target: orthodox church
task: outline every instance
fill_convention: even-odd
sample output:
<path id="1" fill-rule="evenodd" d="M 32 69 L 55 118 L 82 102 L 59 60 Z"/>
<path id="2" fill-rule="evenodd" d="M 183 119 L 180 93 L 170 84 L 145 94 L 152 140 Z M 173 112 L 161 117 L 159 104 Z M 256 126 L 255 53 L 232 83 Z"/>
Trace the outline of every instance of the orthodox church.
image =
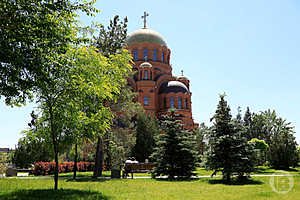
<path id="1" fill-rule="evenodd" d="M 144 20 L 144 27 L 131 33 L 127 38 L 127 48 L 132 54 L 134 60 L 133 69 L 136 72 L 133 78 L 129 78 L 128 82 L 132 86 L 134 91 L 138 94 L 138 100 L 147 112 L 158 117 L 168 113 L 168 109 L 172 108 L 176 108 L 176 113 L 179 119 L 183 121 L 185 128 L 192 129 L 199 124 L 194 123 L 192 116 L 192 107 L 190 85 L 189 79 L 183 75 L 183 70 L 181 76 L 175 76 L 172 72 L 172 67 L 170 64 L 170 59 L 171 51 L 168 47 L 166 41 L 157 32 L 146 27 L 146 18 L 148 15 L 145 11 L 142 17 Z"/>

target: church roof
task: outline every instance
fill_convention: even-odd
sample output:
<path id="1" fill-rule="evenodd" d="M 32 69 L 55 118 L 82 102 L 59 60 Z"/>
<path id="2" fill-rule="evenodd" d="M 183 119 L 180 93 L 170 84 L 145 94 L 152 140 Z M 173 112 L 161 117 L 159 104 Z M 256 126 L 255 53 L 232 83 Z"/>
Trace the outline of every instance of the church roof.
<path id="1" fill-rule="evenodd" d="M 134 43 L 138 43 L 147 42 L 157 44 L 164 46 L 168 46 L 167 45 L 165 41 L 160 34 L 153 30 L 147 28 L 143 28 L 135 31 L 128 36 L 126 40 L 128 45 L 130 45 Z"/>
<path id="2" fill-rule="evenodd" d="M 170 82 L 165 82 L 160 86 L 159 90 L 159 94 L 164 93 L 175 92 L 175 93 L 179 92 L 188 93 L 189 91 L 185 84 L 182 83 L 178 81 L 168 81 Z"/>

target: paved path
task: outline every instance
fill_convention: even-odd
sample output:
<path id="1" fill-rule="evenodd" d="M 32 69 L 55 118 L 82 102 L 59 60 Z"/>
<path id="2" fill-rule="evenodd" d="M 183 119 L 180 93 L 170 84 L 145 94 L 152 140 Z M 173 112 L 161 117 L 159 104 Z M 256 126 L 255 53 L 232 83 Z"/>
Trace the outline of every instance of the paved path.
<path id="1" fill-rule="evenodd" d="M 298 175 L 277 174 L 253 174 L 255 175 L 251 175 L 251 177 L 272 177 L 289 176 L 300 176 Z M 55 177 L 40 177 L 36 176 L 38 177 L 9 177 L 7 178 L 16 179 L 52 179 Z M 208 175 L 205 175 L 201 176 L 192 176 L 192 178 L 209 178 L 212 176 Z M 134 179 L 150 179 L 151 177 L 152 176 L 148 176 L 144 177 L 134 177 Z M 100 177 L 97 179 L 112 179 L 109 177 Z M 59 177 L 59 179 L 69 179 L 72 177 Z M 157 178 L 167 178 L 167 176 L 161 176 Z M 220 175 L 216 175 L 218 176 L 213 176 L 216 177 L 223 177 Z M 127 179 L 131 179 L 131 177 L 127 177 Z M 78 177 L 79 180 L 82 177 Z"/>

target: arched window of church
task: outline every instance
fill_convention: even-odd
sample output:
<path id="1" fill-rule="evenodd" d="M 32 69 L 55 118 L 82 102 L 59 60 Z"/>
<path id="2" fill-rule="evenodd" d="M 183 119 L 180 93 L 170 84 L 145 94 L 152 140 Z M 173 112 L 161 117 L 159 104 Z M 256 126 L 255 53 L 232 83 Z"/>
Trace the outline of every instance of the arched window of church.
<path id="1" fill-rule="evenodd" d="M 134 51 L 134 60 L 137 61 L 138 59 L 138 52 L 136 48 Z"/>
<path id="2" fill-rule="evenodd" d="M 167 100 L 165 96 L 164 99 L 164 103 L 163 101 L 164 105 L 165 110 L 167 107 Z"/>
<path id="3" fill-rule="evenodd" d="M 187 110 L 188 109 L 187 106 L 187 99 L 186 97 L 184 104 L 184 109 Z"/>
<path id="4" fill-rule="evenodd" d="M 149 74 L 150 72 L 150 80 L 152 80 L 152 72 L 150 70 Z"/>
<path id="5" fill-rule="evenodd" d="M 148 80 L 148 71 L 143 72 L 145 73 L 144 79 L 147 80 Z"/>
<path id="6" fill-rule="evenodd" d="M 182 98 L 180 97 L 178 97 L 178 109 L 182 109 Z"/>
<path id="7" fill-rule="evenodd" d="M 157 50 L 155 48 L 153 51 L 153 60 L 156 61 L 157 61 Z"/>
<path id="8" fill-rule="evenodd" d="M 174 101 L 174 97 L 170 97 L 170 108 L 174 108 L 175 106 Z"/>
<path id="9" fill-rule="evenodd" d="M 165 62 L 165 58 L 164 60 L 165 55 L 163 51 L 162 54 L 162 56 L 161 61 L 164 62 Z"/>
<path id="10" fill-rule="evenodd" d="M 140 71 L 140 80 L 143 80 L 143 73 L 144 72 Z"/>
<path id="11" fill-rule="evenodd" d="M 146 60 L 148 57 L 148 49 L 146 47 L 144 50 L 144 59 Z"/>
<path id="12" fill-rule="evenodd" d="M 149 97 L 148 96 L 144 96 L 144 105 L 146 105 L 144 106 L 149 105 Z"/>

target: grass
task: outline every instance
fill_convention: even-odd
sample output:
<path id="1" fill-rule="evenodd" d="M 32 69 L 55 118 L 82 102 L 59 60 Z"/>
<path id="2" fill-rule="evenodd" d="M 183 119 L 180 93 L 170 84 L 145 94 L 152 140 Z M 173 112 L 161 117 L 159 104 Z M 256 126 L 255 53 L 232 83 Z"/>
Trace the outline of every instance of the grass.
<path id="1" fill-rule="evenodd" d="M 287 172 L 292 175 L 293 187 L 287 194 L 281 194 L 274 192 L 270 181 L 273 179 L 275 189 L 282 190 L 287 190 L 289 185 L 287 177 L 252 177 L 252 179 L 240 182 L 234 181 L 229 184 L 223 182 L 219 177 L 215 178 L 198 178 L 190 180 L 180 181 L 169 181 L 162 179 L 112 179 L 92 179 L 92 172 L 79 172 L 77 181 L 72 180 L 72 173 L 59 174 L 63 179 L 59 179 L 59 191 L 52 191 L 54 183 L 53 179 L 12 179 L 4 178 L 0 179 L 0 200 L 23 200 L 27 199 L 31 200 L 58 199 L 83 199 L 87 200 L 94 199 L 107 200 L 112 199 L 129 200 L 152 199 L 167 200 L 186 199 L 190 200 L 195 199 L 199 200 L 203 199 L 207 200 L 214 199 L 235 200 L 239 199 L 252 200 L 266 200 L 270 199 L 279 200 L 293 200 L 300 199 L 300 168 L 293 168 Z M 265 167 L 257 167 L 255 174 L 269 175 L 279 171 Z M 207 171 L 202 168 L 198 168 L 196 172 L 199 175 L 211 175 L 212 171 Z M 135 177 L 142 176 L 151 176 L 148 174 L 135 174 Z M 102 176 L 106 177 L 110 176 L 110 172 L 104 172 Z"/>
<path id="2" fill-rule="evenodd" d="M 116 179 L 112 180 L 104 179 L 92 179 L 83 174 L 78 181 L 72 181 L 66 178 L 59 181 L 59 186 L 60 190 L 56 191 L 52 191 L 53 185 L 53 180 L 49 179 L 28 180 L 16 179 L 0 179 L 0 199 L 34 199 L 88 199 L 114 199 L 127 200 L 154 199 L 167 200 L 186 199 L 190 200 L 195 199 L 203 199 L 208 200 L 213 199 L 236 200 L 234 199 L 256 200 L 264 200 L 268 199 L 281 200 L 292 200 L 299 199 L 300 195 L 300 176 L 293 176 L 294 185 L 290 192 L 286 194 L 279 194 L 273 191 L 270 182 L 271 177 L 255 177 L 250 180 L 242 182 L 233 182 L 230 184 L 225 184 L 218 178 L 203 178 L 185 181 L 172 181 L 149 179 Z M 286 177 L 278 177 L 275 179 L 276 189 L 286 189 L 287 184 Z M 264 172 L 272 171 L 269 169 L 264 169 Z M 199 169 L 200 173 L 203 170 Z"/>

